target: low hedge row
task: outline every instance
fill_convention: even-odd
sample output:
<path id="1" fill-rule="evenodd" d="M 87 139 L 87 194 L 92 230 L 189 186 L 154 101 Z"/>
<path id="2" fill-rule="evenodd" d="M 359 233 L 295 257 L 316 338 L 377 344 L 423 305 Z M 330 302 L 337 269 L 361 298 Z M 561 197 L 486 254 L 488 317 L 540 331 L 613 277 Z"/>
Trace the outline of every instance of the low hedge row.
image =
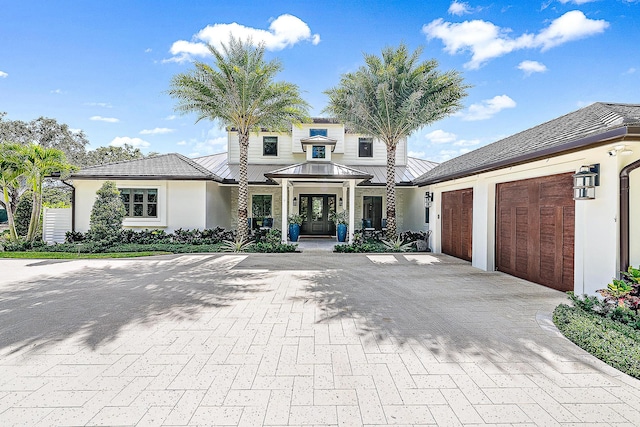
<path id="1" fill-rule="evenodd" d="M 604 362 L 633 377 L 640 379 L 640 331 L 621 323 L 583 310 L 579 308 L 561 304 L 554 310 L 553 317 L 554 323 L 567 338 L 583 349 Z"/>

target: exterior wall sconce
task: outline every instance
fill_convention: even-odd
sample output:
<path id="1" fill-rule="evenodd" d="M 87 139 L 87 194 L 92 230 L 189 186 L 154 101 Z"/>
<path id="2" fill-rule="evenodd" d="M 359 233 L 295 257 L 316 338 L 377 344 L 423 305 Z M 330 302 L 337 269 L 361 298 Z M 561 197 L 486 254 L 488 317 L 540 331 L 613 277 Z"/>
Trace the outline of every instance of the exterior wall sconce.
<path id="1" fill-rule="evenodd" d="M 433 192 L 425 192 L 425 201 L 424 199 L 425 208 L 427 208 L 431 207 L 433 203 L 433 199 L 434 195 Z"/>
<path id="2" fill-rule="evenodd" d="M 595 165 L 581 166 L 579 171 L 573 175 L 573 200 L 586 200 L 595 199 L 595 187 L 599 185 L 599 180 L 600 164 L 593 164 Z"/>
<path id="3" fill-rule="evenodd" d="M 293 206 L 296 207 L 297 207 L 298 203 L 298 201 L 297 197 L 294 197 L 293 200 Z"/>
<path id="4" fill-rule="evenodd" d="M 338 203 L 339 207 L 342 207 L 343 205 L 343 199 L 344 198 L 340 197 Z"/>

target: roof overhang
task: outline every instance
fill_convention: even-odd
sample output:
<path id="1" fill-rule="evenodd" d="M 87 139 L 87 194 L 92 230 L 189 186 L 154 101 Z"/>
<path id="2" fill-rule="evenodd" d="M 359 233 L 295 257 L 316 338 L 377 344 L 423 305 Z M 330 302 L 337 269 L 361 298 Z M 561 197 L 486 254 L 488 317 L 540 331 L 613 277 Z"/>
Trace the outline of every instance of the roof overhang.
<path id="1" fill-rule="evenodd" d="M 342 182 L 354 180 L 358 183 L 372 179 L 374 175 L 346 166 L 331 162 L 306 162 L 288 166 L 271 172 L 265 173 L 265 177 L 275 181 L 281 183 L 283 179 L 291 179 L 296 181 L 315 182 Z"/>
<path id="2" fill-rule="evenodd" d="M 321 135 L 317 135 L 312 137 L 300 139 L 303 151 L 306 152 L 306 148 L 308 145 L 315 146 L 321 145 L 324 146 L 331 146 L 331 151 L 333 152 L 337 143 L 337 140 L 326 137 Z"/>
<path id="3" fill-rule="evenodd" d="M 461 178 L 523 164 L 547 158 L 554 157 L 602 145 L 625 140 L 633 137 L 640 138 L 640 126 L 622 126 L 599 134 L 592 135 L 540 150 L 523 154 L 515 157 L 465 170 L 451 174 L 416 182 L 419 187 L 448 181 Z"/>

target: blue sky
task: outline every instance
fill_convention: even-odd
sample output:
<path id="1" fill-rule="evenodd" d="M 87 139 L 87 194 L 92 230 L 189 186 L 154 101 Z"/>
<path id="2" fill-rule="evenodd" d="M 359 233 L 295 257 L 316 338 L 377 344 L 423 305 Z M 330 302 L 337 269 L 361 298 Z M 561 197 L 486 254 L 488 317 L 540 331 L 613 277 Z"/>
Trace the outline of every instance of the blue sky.
<path id="1" fill-rule="evenodd" d="M 409 138 L 410 154 L 439 162 L 598 101 L 640 103 L 640 0 L 449 1 L 225 1 L 6 1 L 0 7 L 0 108 L 11 119 L 30 120 L 44 115 L 86 132 L 92 147 L 130 143 L 147 152 L 179 152 L 192 157 L 226 151 L 226 135 L 215 122 L 195 122 L 195 115 L 177 116 L 174 101 L 166 94 L 172 75 L 191 69 L 191 59 L 210 60 L 202 55 L 204 42 L 215 44 L 227 39 L 229 31 L 244 38 L 249 35 L 266 43 L 268 58 L 279 58 L 285 68 L 278 78 L 298 84 L 314 115 L 319 117 L 328 100 L 322 92 L 339 83 L 340 74 L 354 70 L 363 63 L 362 52 L 378 54 L 383 47 L 405 43 L 411 48 L 424 47 L 423 59 L 436 58 L 441 70 L 458 69 L 470 86 L 463 111 L 420 130 Z"/>

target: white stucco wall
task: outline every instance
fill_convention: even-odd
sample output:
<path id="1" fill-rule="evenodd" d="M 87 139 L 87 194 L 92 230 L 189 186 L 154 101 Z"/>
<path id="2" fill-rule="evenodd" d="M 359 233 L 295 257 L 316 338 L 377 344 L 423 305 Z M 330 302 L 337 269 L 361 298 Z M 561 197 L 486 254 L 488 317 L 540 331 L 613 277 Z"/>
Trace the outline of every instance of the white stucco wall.
<path id="1" fill-rule="evenodd" d="M 202 229 L 206 228 L 206 212 L 207 206 L 206 181 L 124 180 L 115 180 L 117 188 L 139 188 L 158 189 L 158 218 L 125 218 L 123 224 L 125 228 L 149 229 L 156 228 L 163 229 L 168 232 L 172 232 L 178 228 L 189 229 L 197 228 Z M 96 192 L 106 180 L 76 180 L 72 182 L 76 190 L 75 217 L 75 230 L 85 232 L 89 230 L 91 209 L 96 198 Z"/>
<path id="2" fill-rule="evenodd" d="M 222 186 L 217 183 L 211 182 L 206 182 L 206 193 L 207 197 L 206 206 L 206 228 L 210 229 L 218 226 L 227 229 L 231 229 L 231 187 L 227 186 Z"/>
<path id="3" fill-rule="evenodd" d="M 630 265 L 631 265 L 637 268 L 640 266 L 640 168 L 630 173 Z M 628 164 L 632 162 L 624 162 Z"/>
<path id="4" fill-rule="evenodd" d="M 600 163 L 600 186 L 596 188 L 596 199 L 575 201 L 575 234 L 574 287 L 576 293 L 592 293 L 608 284 L 618 273 L 619 255 L 619 230 L 618 215 L 619 173 L 623 166 L 640 157 L 640 142 L 625 141 L 626 146 L 635 153 L 631 156 L 608 156 L 608 146 L 602 146 L 574 153 L 459 179 L 422 188 L 423 191 L 435 191 L 434 206 L 431 223 L 433 248 L 437 252 L 441 252 L 441 192 L 470 188 L 474 189 L 473 204 L 472 266 L 491 272 L 495 269 L 495 190 L 498 183 L 578 171 L 581 165 Z M 635 264 L 640 263 L 640 239 L 632 237 L 640 235 L 640 172 L 636 172 L 631 181 L 632 203 L 631 223 L 632 259 Z"/>

